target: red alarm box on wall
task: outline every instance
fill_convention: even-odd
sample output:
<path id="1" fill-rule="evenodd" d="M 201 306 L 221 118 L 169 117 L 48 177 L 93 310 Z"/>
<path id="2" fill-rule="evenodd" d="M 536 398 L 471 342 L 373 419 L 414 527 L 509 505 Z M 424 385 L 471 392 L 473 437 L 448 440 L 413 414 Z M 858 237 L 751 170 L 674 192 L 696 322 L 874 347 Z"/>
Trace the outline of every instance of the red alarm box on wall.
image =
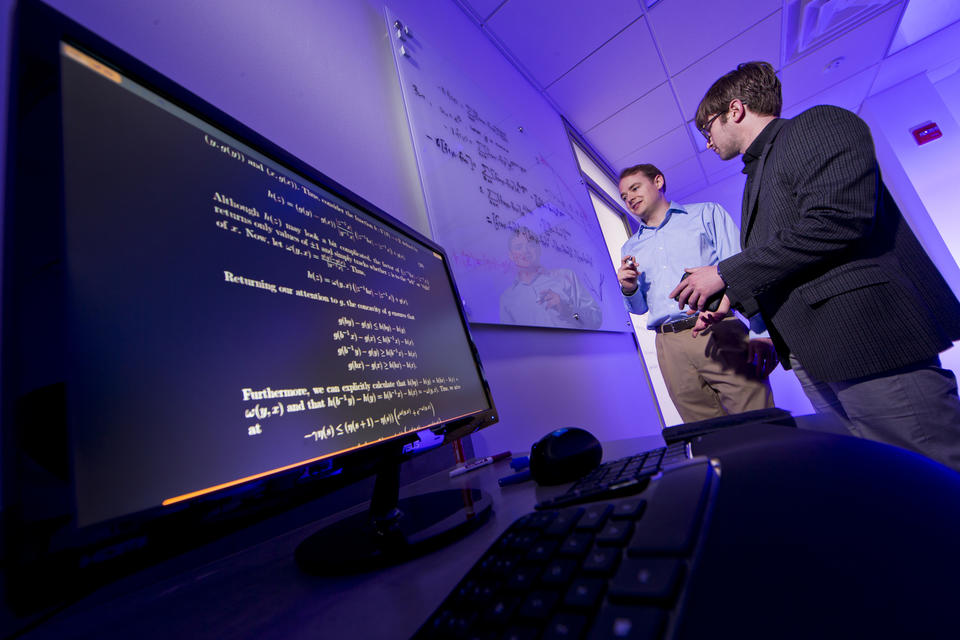
<path id="1" fill-rule="evenodd" d="M 911 132 L 918 145 L 922 145 L 939 138 L 942 137 L 942 133 L 938 126 L 935 122 L 928 122 L 912 129 Z"/>

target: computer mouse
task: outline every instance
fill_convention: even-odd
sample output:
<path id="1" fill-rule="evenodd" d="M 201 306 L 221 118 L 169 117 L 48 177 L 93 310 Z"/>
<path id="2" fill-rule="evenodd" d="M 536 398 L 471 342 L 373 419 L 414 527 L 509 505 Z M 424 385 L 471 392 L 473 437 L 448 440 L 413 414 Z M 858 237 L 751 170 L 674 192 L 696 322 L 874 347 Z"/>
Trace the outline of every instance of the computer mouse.
<path id="1" fill-rule="evenodd" d="M 602 455 L 602 446 L 596 437 L 584 429 L 575 427 L 566 427 L 552 431 L 533 444 L 530 455 L 530 471 L 533 478 L 539 485 L 552 485 L 573 481 L 585 475 L 601 463 Z"/>

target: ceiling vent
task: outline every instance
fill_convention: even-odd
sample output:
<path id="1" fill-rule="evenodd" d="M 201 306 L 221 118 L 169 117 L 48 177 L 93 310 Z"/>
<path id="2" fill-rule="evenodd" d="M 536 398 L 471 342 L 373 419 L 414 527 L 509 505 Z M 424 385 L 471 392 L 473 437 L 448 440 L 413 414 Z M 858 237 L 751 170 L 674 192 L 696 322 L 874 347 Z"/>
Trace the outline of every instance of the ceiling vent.
<path id="1" fill-rule="evenodd" d="M 790 0 L 787 4 L 785 15 L 783 61 L 785 65 L 849 31 L 894 5 L 899 4 L 902 0 Z"/>

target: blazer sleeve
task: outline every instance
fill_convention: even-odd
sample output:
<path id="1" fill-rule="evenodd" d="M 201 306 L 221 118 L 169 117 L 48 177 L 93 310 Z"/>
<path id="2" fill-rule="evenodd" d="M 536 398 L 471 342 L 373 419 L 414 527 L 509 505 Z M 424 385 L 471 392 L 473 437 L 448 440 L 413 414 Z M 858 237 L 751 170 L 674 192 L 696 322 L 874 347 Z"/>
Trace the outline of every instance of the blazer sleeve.
<path id="1" fill-rule="evenodd" d="M 775 160 L 768 162 L 761 177 L 761 208 L 755 215 L 771 218 L 765 222 L 776 231 L 759 243 L 747 242 L 747 248 L 720 263 L 720 269 L 730 286 L 728 290 L 732 302 L 746 309 L 757 307 L 755 298 L 773 287 L 790 286 L 808 279 L 803 273 L 821 272 L 842 261 L 845 253 L 870 234 L 875 222 L 878 172 L 872 139 L 867 125 L 853 113 L 836 107 L 820 106 L 809 110 L 794 118 L 774 141 Z"/>

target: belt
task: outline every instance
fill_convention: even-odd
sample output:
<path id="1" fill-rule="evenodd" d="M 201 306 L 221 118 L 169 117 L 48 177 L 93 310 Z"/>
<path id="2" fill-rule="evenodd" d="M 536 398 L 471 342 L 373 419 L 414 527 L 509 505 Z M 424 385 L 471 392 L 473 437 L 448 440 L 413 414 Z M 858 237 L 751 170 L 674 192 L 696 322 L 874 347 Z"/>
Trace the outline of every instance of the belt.
<path id="1" fill-rule="evenodd" d="M 694 315 L 671 323 L 664 323 L 654 329 L 658 333 L 674 333 L 684 331 L 693 328 L 697 321 L 698 316 Z"/>

